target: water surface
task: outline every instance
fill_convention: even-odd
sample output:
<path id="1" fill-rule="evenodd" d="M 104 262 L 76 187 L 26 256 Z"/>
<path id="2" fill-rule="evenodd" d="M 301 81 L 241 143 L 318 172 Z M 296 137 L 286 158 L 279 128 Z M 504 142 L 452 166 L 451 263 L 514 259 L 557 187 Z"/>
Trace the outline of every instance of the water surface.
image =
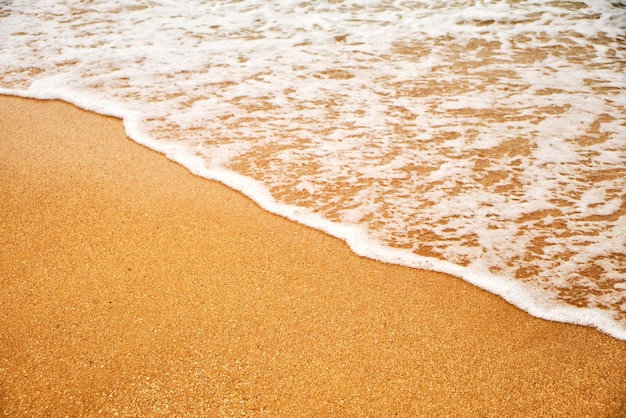
<path id="1" fill-rule="evenodd" d="M 196 173 L 220 181 L 247 194 L 266 209 L 345 239 L 355 252 L 378 260 L 452 273 L 497 294 L 534 315 L 549 319 L 591 325 L 626 340 L 626 5 L 605 0 L 565 1 L 277 1 L 44 1 L 0 2 L 0 92 L 38 98 L 59 98 L 96 112 L 122 117 L 130 138 L 163 152 Z"/>

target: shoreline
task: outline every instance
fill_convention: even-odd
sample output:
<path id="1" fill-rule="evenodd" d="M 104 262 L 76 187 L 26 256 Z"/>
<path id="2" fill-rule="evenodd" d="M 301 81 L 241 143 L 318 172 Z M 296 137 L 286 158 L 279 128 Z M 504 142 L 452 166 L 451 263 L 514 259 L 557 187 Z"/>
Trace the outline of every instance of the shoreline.
<path id="1" fill-rule="evenodd" d="M 261 184 L 238 173 L 225 170 L 200 169 L 196 163 L 189 164 L 189 158 L 195 162 L 190 152 L 177 150 L 173 152 L 168 143 L 147 138 L 134 118 L 128 119 L 121 113 L 100 113 L 101 108 L 78 105 L 71 101 L 55 98 L 34 98 L 20 92 L 21 91 L 0 91 L 0 97 L 9 97 L 48 102 L 61 101 L 89 113 L 120 120 L 123 124 L 125 131 L 125 137 L 133 142 L 154 152 L 183 167 L 193 175 L 207 181 L 215 182 L 241 194 L 263 210 L 272 214 L 323 233 L 334 239 L 339 239 L 354 253 L 358 256 L 387 264 L 440 273 L 454 277 L 499 297 L 515 307 L 539 319 L 594 328 L 614 338 L 626 342 L 626 331 L 612 316 L 611 311 L 591 308 L 585 309 L 553 300 L 550 295 L 544 295 L 542 291 L 524 283 L 500 277 L 493 277 L 477 274 L 459 265 L 438 259 L 423 257 L 406 250 L 382 246 L 364 240 L 362 231 L 355 231 L 349 226 L 333 222 L 315 214 L 304 213 L 291 206 L 277 203 Z M 264 189 L 258 193 L 258 188 Z"/>
<path id="2" fill-rule="evenodd" d="M 66 103 L 0 96 L 0 168 L 3 175 L 0 223 L 3 238 L 0 271 L 3 280 L 0 383 L 0 411 L 10 415 L 111 414 L 153 415 L 157 414 L 220 415 L 243 412 L 265 415 L 399 415 L 618 416 L 626 414 L 626 344 L 591 328 L 536 319 L 498 297 L 446 274 L 390 265 L 356 256 L 338 239 L 264 211 L 246 197 L 215 182 L 197 177 L 164 157 L 127 139 L 120 120 L 87 112 Z"/>

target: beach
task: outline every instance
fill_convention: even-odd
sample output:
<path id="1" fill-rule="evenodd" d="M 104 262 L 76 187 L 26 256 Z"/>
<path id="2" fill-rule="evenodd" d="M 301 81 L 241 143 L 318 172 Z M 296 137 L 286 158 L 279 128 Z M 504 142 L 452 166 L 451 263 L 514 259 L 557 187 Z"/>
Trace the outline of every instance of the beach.
<path id="1" fill-rule="evenodd" d="M 498 297 L 448 275 L 391 265 L 356 256 L 338 239 L 263 211 L 249 199 L 218 183 L 199 178 L 161 155 L 127 139 L 121 120 L 88 112 L 59 101 L 40 101 L 4 96 L 0 97 L 0 280 L 0 412 L 7 416 L 557 416 L 626 417 L 626 343 L 591 328 L 536 319 Z"/>

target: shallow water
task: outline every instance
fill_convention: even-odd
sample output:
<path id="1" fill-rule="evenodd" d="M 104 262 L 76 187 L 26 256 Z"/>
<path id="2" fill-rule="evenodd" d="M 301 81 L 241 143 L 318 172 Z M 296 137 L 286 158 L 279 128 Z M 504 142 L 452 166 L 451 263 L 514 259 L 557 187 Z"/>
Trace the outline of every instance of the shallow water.
<path id="1" fill-rule="evenodd" d="M 538 317 L 595 326 L 617 338 L 626 339 L 626 4 L 602 0 L 568 1 L 371 1 L 155 1 L 80 1 L 0 2 L 0 92 L 39 98 L 60 98 L 87 109 L 124 118 L 127 132 L 133 139 L 165 153 L 198 174 L 218 180 L 249 195 L 267 209 L 345 239 L 356 253 L 390 262 L 452 273 L 497 294 Z"/>

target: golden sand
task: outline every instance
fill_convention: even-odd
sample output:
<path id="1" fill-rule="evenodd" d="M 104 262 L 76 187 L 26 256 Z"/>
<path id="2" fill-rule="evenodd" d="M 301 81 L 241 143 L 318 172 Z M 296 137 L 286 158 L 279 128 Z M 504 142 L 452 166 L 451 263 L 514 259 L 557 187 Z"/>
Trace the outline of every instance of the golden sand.
<path id="1" fill-rule="evenodd" d="M 126 139 L 120 120 L 86 112 L 64 103 L 0 97 L 0 412 L 10 416 L 184 416 L 562 416 L 625 417 L 626 409 L 626 343 L 589 328 L 538 320 L 492 295 L 447 275 L 384 264 L 353 255 L 341 241 L 260 210 L 252 201 L 219 184 L 195 177 L 164 157 Z"/>

